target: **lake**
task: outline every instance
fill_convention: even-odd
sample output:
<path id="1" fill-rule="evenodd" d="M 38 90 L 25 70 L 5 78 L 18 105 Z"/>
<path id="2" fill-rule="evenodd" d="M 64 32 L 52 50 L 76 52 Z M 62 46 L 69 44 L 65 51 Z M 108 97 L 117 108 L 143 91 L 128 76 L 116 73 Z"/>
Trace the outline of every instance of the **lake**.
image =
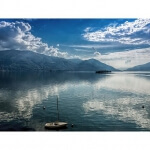
<path id="1" fill-rule="evenodd" d="M 19 73 L 11 72 L 0 72 L 0 131 L 51 131 L 44 128 L 45 123 L 55 121 L 57 120 L 57 96 L 59 97 L 58 101 L 59 113 L 59 120 L 68 122 L 68 128 L 59 131 L 125 131 L 149 131 L 150 129 L 150 72 L 113 72 L 109 74 L 97 74 L 93 72 L 39 72 L 31 73 L 17 72 Z"/>

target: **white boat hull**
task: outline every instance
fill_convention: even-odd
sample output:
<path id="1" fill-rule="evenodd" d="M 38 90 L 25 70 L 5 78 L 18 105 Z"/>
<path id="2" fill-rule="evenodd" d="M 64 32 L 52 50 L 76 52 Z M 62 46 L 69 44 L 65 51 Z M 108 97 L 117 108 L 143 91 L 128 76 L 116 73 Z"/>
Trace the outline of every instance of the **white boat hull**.
<path id="1" fill-rule="evenodd" d="M 57 129 L 62 128 L 67 126 L 67 123 L 65 122 L 49 122 L 51 123 L 46 123 L 45 126 L 45 128 L 52 129 Z"/>

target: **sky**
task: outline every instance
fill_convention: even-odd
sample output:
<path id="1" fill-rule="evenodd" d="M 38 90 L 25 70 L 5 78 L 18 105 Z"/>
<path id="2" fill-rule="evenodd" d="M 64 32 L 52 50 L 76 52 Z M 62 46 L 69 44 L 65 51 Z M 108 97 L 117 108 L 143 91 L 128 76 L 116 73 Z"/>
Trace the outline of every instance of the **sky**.
<path id="1" fill-rule="evenodd" d="M 144 64 L 150 62 L 150 19 L 126 19 L 121 19 L 0 19 L 0 50 L 28 50 L 39 53 L 51 56 L 62 57 L 68 59 L 96 59 L 102 62 L 112 66 L 118 69 L 126 69 L 138 65 Z"/>

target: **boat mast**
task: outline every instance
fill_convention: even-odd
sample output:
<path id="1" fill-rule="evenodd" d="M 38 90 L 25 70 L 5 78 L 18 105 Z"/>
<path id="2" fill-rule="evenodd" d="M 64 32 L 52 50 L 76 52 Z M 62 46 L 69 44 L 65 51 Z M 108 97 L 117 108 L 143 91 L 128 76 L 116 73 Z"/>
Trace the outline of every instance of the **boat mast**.
<path id="1" fill-rule="evenodd" d="M 59 120 L 59 116 L 58 103 L 58 95 L 57 98 L 57 112 L 58 122 Z"/>

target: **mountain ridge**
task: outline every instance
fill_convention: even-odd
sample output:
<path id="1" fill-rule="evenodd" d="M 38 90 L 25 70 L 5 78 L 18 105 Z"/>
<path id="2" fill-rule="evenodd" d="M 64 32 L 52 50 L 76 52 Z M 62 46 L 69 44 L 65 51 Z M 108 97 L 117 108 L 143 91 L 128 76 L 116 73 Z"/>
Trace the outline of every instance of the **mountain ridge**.
<path id="1" fill-rule="evenodd" d="M 26 71 L 31 70 L 29 71 L 41 70 L 50 71 L 54 70 L 71 71 L 89 71 L 106 70 L 114 71 L 118 70 L 116 69 L 111 66 L 105 64 L 97 60 L 93 59 L 86 60 L 74 59 L 67 59 L 58 57 L 43 55 L 45 54 L 41 54 L 30 51 L 9 50 L 8 50 L 4 50 L 6 51 L 0 51 L 0 70 L 13 71 L 18 71 L 18 70 L 22 71 Z"/>
<path id="2" fill-rule="evenodd" d="M 148 63 L 140 65 L 135 66 L 131 68 L 129 68 L 126 70 L 124 71 L 150 71 L 150 62 L 148 62 Z"/>

